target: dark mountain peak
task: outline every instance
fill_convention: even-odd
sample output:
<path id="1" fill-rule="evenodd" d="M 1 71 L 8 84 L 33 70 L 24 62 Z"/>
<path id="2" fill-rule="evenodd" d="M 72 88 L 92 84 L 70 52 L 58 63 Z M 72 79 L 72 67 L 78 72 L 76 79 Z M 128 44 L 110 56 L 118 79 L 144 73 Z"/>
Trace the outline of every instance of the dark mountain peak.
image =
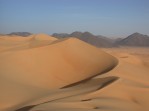
<path id="1" fill-rule="evenodd" d="M 52 36 L 58 38 L 62 38 L 69 37 L 69 34 L 65 33 L 56 33 L 52 34 Z"/>
<path id="2" fill-rule="evenodd" d="M 93 35 L 93 34 L 87 31 L 82 34 L 86 34 Z"/>
<path id="3" fill-rule="evenodd" d="M 117 44 L 121 45 L 134 46 L 149 46 L 149 36 L 141 34 L 137 32 L 135 33 L 134 33 L 123 39 L 117 42 Z"/>
<path id="4" fill-rule="evenodd" d="M 79 34 L 77 33 L 82 34 L 82 32 L 80 31 L 76 31 L 71 33 L 72 34 Z"/>
<path id="5" fill-rule="evenodd" d="M 25 37 L 31 35 L 32 35 L 32 33 L 26 32 L 13 32 L 7 35 L 16 35 Z"/>
<path id="6" fill-rule="evenodd" d="M 91 37 L 94 36 L 92 33 L 88 32 L 84 32 L 82 35 L 87 37 Z"/>
<path id="7" fill-rule="evenodd" d="M 136 32 L 134 33 L 130 35 L 143 35 L 140 33 Z"/>
<path id="8" fill-rule="evenodd" d="M 146 36 L 140 33 L 136 32 L 132 34 L 127 37 L 142 37 Z"/>
<path id="9" fill-rule="evenodd" d="M 82 36 L 83 33 L 79 31 L 74 31 L 76 32 L 73 32 L 69 35 L 72 37 L 78 37 Z"/>
<path id="10" fill-rule="evenodd" d="M 73 37 L 90 37 L 95 36 L 91 33 L 86 31 L 87 32 L 74 31 L 76 32 L 71 33 L 70 36 Z"/>
<path id="11" fill-rule="evenodd" d="M 137 39 L 135 40 L 139 39 L 138 40 L 149 38 L 149 36 L 148 35 L 144 35 L 137 32 L 135 33 L 134 33 L 125 38 L 125 40 L 130 39 L 135 39 L 133 40 Z"/>

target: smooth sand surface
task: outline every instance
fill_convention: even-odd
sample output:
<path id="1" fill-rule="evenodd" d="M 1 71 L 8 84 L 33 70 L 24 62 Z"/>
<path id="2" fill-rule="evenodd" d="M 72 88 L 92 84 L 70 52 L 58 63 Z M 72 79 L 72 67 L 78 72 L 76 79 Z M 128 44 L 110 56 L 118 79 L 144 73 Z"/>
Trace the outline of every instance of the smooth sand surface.
<path id="1" fill-rule="evenodd" d="M 138 48 L 134 47 L 132 48 L 128 47 L 116 48 L 99 49 L 84 42 L 75 38 L 64 39 L 58 40 L 56 38 L 43 34 L 37 34 L 27 37 L 11 36 L 0 36 L 0 87 L 1 91 L 0 96 L 0 111 L 149 111 L 149 48 Z"/>

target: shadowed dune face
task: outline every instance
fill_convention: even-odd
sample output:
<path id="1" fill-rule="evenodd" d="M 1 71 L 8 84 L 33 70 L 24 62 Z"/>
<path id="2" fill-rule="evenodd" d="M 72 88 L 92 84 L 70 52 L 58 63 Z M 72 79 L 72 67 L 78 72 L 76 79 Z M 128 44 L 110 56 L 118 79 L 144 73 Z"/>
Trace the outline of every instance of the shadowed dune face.
<path id="1" fill-rule="evenodd" d="M 3 89 L 1 99 L 0 101 L 1 105 L 1 110 L 15 110 L 20 108 L 27 104 L 28 102 L 40 97 L 45 94 L 49 93 L 49 90 L 60 88 L 73 84 L 80 81 L 87 80 L 95 76 L 109 71 L 117 65 L 117 59 L 110 55 L 84 42 L 74 38 L 59 40 L 56 39 L 47 35 L 41 34 L 36 35 L 32 35 L 28 37 L 24 38 L 16 37 L 0 37 L 0 51 L 1 49 L 0 58 L 0 75 L 2 79 L 0 87 Z"/>
<path id="2" fill-rule="evenodd" d="M 39 100 L 41 101 L 37 101 L 30 104 L 34 104 L 36 105 L 32 105 L 21 108 L 16 110 L 17 111 L 25 111 L 32 110 L 30 111 L 34 110 L 33 111 L 44 106 L 45 106 L 46 103 L 50 109 L 48 110 L 52 110 L 57 109 L 56 106 L 52 103 L 54 102 L 66 100 L 72 98 L 73 98 L 79 95 L 91 93 L 101 89 L 111 84 L 115 81 L 118 80 L 118 77 L 111 76 L 111 77 L 100 78 L 96 79 L 89 79 L 85 81 L 81 81 L 72 85 L 67 86 L 62 89 L 57 90 L 53 93 L 50 95 L 46 96 L 46 98 L 43 98 Z M 79 101 L 90 101 L 90 99 L 86 99 L 80 98 Z M 65 108 L 65 104 L 64 107 L 62 106 L 61 105 L 58 109 Z M 73 106 L 75 109 L 79 106 L 75 105 L 77 106 Z M 72 108 L 72 106 L 69 107 Z M 91 109 L 93 108 L 92 106 Z"/>
<path id="3" fill-rule="evenodd" d="M 94 110 L 103 111 L 148 111 L 149 109 L 148 105 L 149 101 L 149 84 L 148 80 L 149 76 L 149 71 L 148 66 L 144 63 L 148 62 L 149 53 L 148 52 L 149 49 L 139 48 L 119 48 L 115 49 L 102 49 L 104 50 L 116 57 L 119 61 L 119 63 L 117 67 L 110 71 L 105 74 L 97 76 L 96 78 L 84 81 L 80 83 L 78 83 L 67 86 L 63 89 L 60 90 L 65 92 L 58 92 L 62 94 L 55 93 L 56 97 L 53 95 L 46 96 L 46 97 L 37 102 L 36 106 L 31 106 L 33 107 L 27 110 L 31 111 L 35 111 L 38 110 L 45 111 L 43 110 L 66 111 L 96 111 Z M 78 93 L 77 91 L 84 91 L 82 90 L 86 91 L 82 94 Z M 81 87 L 82 83 L 83 83 L 88 86 L 87 87 L 85 86 Z M 74 94 L 75 90 L 78 94 L 74 95 L 72 94 Z M 115 81 L 113 82 L 112 78 L 114 79 L 115 77 Z M 55 100 L 53 101 L 48 101 L 50 100 Z M 42 104 L 37 104 L 40 103 Z"/>

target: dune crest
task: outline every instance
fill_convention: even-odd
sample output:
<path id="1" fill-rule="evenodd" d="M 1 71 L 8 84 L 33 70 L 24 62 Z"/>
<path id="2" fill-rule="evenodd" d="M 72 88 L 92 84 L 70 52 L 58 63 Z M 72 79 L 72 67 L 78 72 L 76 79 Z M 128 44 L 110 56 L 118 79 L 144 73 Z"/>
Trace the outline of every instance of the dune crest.
<path id="1" fill-rule="evenodd" d="M 57 40 L 57 38 L 50 36 L 42 33 L 40 34 L 36 34 L 34 38 L 37 40 Z"/>
<path id="2" fill-rule="evenodd" d="M 6 111 L 19 109 L 19 108 L 24 106 L 28 102 L 47 93 L 51 90 L 61 88 L 68 85 L 87 79 L 91 78 L 95 76 L 109 71 L 117 65 L 117 59 L 110 55 L 78 39 L 74 38 L 65 39 L 61 40 L 57 40 L 57 39 L 44 34 L 39 34 L 37 35 L 32 35 L 27 38 L 22 38 L 17 39 L 18 37 L 9 38 L 9 37 L 5 38 L 1 37 L 0 44 L 0 49 L 6 49 L 8 50 L 2 50 L 0 54 L 0 75 L 3 80 L 1 82 L 1 86 L 0 86 L 3 90 L 1 96 L 2 100 L 0 100 L 1 110 Z"/>
<path id="3" fill-rule="evenodd" d="M 99 49 L 80 40 L 75 38 L 56 39 L 50 36 L 43 34 L 38 34 L 36 35 L 31 35 L 24 38 L 16 36 L 6 37 L 0 37 L 0 87 L 1 91 L 0 100 L 0 111 L 96 111 L 94 110 L 103 111 L 148 111 L 149 109 L 148 105 L 149 101 L 149 78 L 149 58 L 149 48 L 132 48 L 128 47 Z"/>

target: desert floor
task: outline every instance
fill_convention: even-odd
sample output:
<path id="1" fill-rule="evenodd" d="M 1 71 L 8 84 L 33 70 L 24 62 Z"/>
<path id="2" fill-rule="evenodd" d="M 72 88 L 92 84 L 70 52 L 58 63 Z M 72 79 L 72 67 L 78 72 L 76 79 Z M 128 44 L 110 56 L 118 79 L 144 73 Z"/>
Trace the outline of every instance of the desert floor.
<path id="1" fill-rule="evenodd" d="M 58 40 L 54 38 L 47 35 L 41 34 L 36 35 L 32 35 L 29 37 L 25 38 L 14 36 L 13 37 L 3 36 L 0 37 L 0 107 L 0 111 L 149 111 L 149 48 L 130 47 L 108 48 L 97 48 L 88 44 L 77 39 L 73 38 Z"/>

